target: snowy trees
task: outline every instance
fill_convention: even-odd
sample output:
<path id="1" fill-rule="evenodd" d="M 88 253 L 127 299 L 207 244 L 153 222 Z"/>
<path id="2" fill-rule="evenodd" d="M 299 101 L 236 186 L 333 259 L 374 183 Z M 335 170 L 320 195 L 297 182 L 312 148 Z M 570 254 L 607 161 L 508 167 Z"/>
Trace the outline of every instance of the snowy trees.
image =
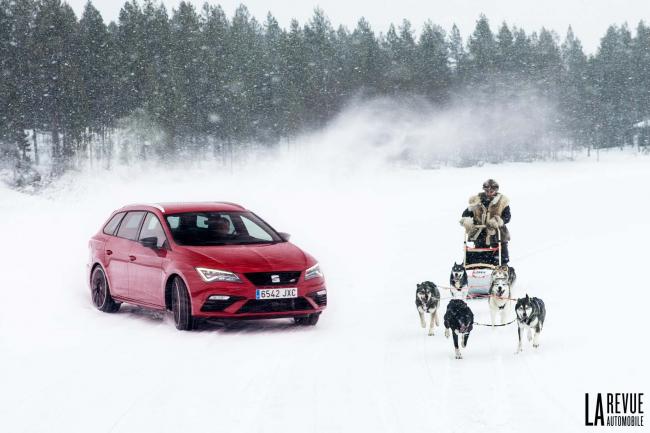
<path id="1" fill-rule="evenodd" d="M 443 108 L 461 95 L 471 104 L 488 104 L 497 95 L 506 102 L 527 92 L 557 107 L 555 139 L 581 146 L 609 146 L 629 143 L 631 125 L 650 117 L 650 27 L 641 21 L 634 36 L 626 26 L 609 28 L 596 55 L 587 56 L 570 28 L 564 40 L 545 28 L 534 34 L 502 23 L 494 33 L 486 16 L 480 16 L 465 45 L 455 25 L 448 34 L 429 20 L 417 30 L 408 20 L 377 35 L 363 17 L 352 31 L 340 26 L 336 31 L 320 8 L 304 26 L 295 21 L 283 29 L 270 13 L 262 25 L 241 5 L 230 20 L 219 6 L 205 4 L 198 12 L 190 2 L 182 2 L 169 15 L 163 6 L 151 0 L 130 0 L 122 6 L 118 21 L 107 25 L 90 1 L 79 20 L 62 0 L 0 0 L 0 140 L 5 163 L 38 161 L 42 133 L 50 137 L 47 155 L 59 171 L 87 158 L 106 159 L 111 153 L 111 133 L 124 124 L 160 134 L 120 143 L 138 157 L 173 156 L 186 150 L 196 153 L 249 141 L 273 142 L 304 130 L 325 125 L 349 99 L 379 96 L 422 97 Z M 28 139 L 27 131 L 39 131 Z"/>

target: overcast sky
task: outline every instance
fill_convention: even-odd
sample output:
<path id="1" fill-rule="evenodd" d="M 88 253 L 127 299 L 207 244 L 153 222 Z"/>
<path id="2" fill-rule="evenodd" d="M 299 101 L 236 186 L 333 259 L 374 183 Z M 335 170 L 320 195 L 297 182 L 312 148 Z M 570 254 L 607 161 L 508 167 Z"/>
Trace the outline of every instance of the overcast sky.
<path id="1" fill-rule="evenodd" d="M 609 25 L 627 22 L 633 31 L 640 20 L 650 23 L 650 0 L 506 0 L 365 0 L 361 1 L 341 0 L 322 0 L 315 2 L 307 0 L 256 0 L 238 1 L 222 0 L 209 3 L 221 4 L 230 18 L 239 3 L 244 3 L 259 21 L 263 21 L 270 10 L 283 27 L 287 28 L 291 18 L 297 18 L 302 25 L 309 19 L 315 7 L 320 6 L 336 28 L 341 24 L 352 30 L 361 16 L 365 17 L 371 24 L 375 32 L 385 32 L 391 22 L 398 24 L 405 18 L 410 20 L 416 29 L 420 28 L 423 22 L 428 19 L 448 30 L 456 22 L 464 37 L 471 33 L 480 14 L 486 14 L 494 32 L 504 20 L 511 26 L 515 25 L 523 28 L 529 33 L 542 27 L 554 30 L 563 38 L 569 25 L 573 27 L 574 32 L 581 40 L 586 51 L 593 54 Z M 117 20 L 123 0 L 93 0 L 94 4 L 106 21 Z M 79 16 L 87 0 L 67 0 Z M 163 0 L 170 12 L 181 0 Z M 190 1 L 199 8 L 205 0 Z"/>

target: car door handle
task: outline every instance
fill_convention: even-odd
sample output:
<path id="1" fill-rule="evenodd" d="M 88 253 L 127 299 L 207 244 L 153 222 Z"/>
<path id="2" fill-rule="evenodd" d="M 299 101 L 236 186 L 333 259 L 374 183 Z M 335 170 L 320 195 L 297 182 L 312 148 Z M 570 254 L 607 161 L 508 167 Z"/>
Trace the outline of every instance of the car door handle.
<path id="1" fill-rule="evenodd" d="M 130 255 L 129 256 L 130 261 L 134 261 L 136 260 L 136 256 Z"/>
<path id="2" fill-rule="evenodd" d="M 112 250 L 106 250 L 106 254 L 108 255 L 112 255 L 113 254 Z"/>

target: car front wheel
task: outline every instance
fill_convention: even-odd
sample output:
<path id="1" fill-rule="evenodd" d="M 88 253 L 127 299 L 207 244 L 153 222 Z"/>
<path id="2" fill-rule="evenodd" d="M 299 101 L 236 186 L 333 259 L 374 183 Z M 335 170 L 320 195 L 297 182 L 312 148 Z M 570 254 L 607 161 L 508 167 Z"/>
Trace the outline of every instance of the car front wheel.
<path id="1" fill-rule="evenodd" d="M 107 280 L 103 270 L 99 265 L 93 271 L 91 277 L 91 293 L 92 301 L 96 308 L 101 311 L 110 313 L 117 312 L 119 309 L 121 304 L 114 301 L 111 295 Z"/>
<path id="2" fill-rule="evenodd" d="M 305 326 L 312 326 L 316 325 L 319 319 L 320 313 L 315 313 L 307 316 L 294 317 L 294 321 L 296 325 Z"/>
<path id="3" fill-rule="evenodd" d="M 172 312 L 175 325 L 178 330 L 189 330 L 193 329 L 194 320 L 191 314 L 191 307 L 189 295 L 185 284 L 180 277 L 175 277 L 172 288 Z"/>

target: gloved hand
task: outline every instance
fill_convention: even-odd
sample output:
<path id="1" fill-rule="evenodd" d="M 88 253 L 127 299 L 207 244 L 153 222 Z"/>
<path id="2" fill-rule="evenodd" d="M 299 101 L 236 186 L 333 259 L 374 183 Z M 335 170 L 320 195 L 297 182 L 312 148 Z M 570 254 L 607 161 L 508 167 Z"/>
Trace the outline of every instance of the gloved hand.
<path id="1" fill-rule="evenodd" d="M 492 228 L 495 229 L 500 227 L 503 226 L 503 219 L 498 216 L 494 216 L 496 217 L 491 218 L 487 221 L 487 225 Z"/>
<path id="2" fill-rule="evenodd" d="M 468 233 L 472 231 L 475 227 L 474 222 L 472 217 L 465 217 L 461 218 L 460 223 L 465 229 Z"/>

